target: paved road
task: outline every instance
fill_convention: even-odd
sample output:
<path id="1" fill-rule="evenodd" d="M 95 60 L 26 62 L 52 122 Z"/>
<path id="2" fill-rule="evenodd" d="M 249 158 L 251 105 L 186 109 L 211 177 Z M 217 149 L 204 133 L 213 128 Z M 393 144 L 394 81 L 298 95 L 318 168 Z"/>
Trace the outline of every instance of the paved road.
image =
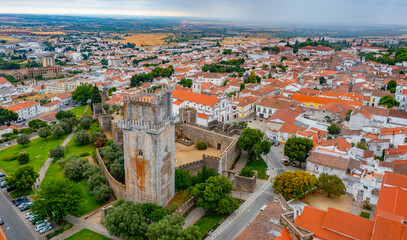
<path id="1" fill-rule="evenodd" d="M 31 232 L 23 221 L 17 213 L 10 201 L 6 198 L 5 194 L 5 189 L 2 189 L 0 195 L 0 215 L 4 220 L 4 225 L 2 226 L 7 235 L 9 240 L 26 240 L 35 239 Z M 6 229 L 9 228 L 9 230 Z"/>
<path id="2" fill-rule="evenodd" d="M 250 222 L 251 223 L 255 219 L 260 212 L 261 207 L 267 204 L 272 201 L 273 197 L 272 192 L 272 187 L 270 186 L 255 200 L 239 215 L 235 219 L 216 239 L 219 240 L 231 240 L 237 238 L 244 230 Z"/>

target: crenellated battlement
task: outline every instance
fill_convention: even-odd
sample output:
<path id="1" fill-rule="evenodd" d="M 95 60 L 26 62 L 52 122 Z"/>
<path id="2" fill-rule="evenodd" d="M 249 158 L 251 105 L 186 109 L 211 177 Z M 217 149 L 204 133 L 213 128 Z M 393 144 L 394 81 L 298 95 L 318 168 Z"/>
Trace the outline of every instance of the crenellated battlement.
<path id="1" fill-rule="evenodd" d="M 134 120 L 132 119 L 126 119 L 128 120 L 122 119 L 116 121 L 116 127 L 127 130 L 136 129 L 150 131 L 154 132 L 155 131 L 159 132 L 161 130 L 166 126 L 169 124 L 173 124 L 178 120 L 179 116 L 180 115 L 173 115 L 165 120 L 160 122 L 157 124 L 152 123 L 144 121 L 141 119 Z"/>

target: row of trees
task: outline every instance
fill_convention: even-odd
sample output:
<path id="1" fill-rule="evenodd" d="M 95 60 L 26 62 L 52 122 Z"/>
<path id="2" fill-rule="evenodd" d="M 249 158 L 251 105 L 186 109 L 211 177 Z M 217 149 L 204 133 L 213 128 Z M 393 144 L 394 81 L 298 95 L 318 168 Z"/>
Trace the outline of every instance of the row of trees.
<path id="1" fill-rule="evenodd" d="M 131 79 L 130 80 L 130 86 L 133 87 L 140 86 L 142 83 L 147 82 L 151 82 L 154 78 L 161 77 L 170 77 L 173 73 L 174 71 L 173 66 L 168 66 L 170 67 L 164 68 L 158 67 L 153 69 L 150 73 L 144 73 L 137 75 L 138 74 L 133 75 Z"/>
<path id="2" fill-rule="evenodd" d="M 13 111 L 4 108 L 0 108 L 0 125 L 3 125 L 10 122 L 17 121 L 18 119 L 18 114 Z"/>
<path id="3" fill-rule="evenodd" d="M 77 102 L 82 104 L 86 104 L 86 103 L 90 98 L 91 102 L 90 105 L 93 109 L 93 104 L 100 103 L 101 103 L 102 99 L 101 98 L 100 92 L 97 86 L 93 86 L 90 84 L 84 84 L 77 87 L 73 93 L 72 91 L 72 99 Z"/>
<path id="4" fill-rule="evenodd" d="M 214 64 L 205 64 L 202 68 L 202 72 L 222 73 L 230 73 L 237 72 L 242 73 L 246 71 L 245 68 L 241 67 L 238 65 L 225 65 L 213 63 Z"/>

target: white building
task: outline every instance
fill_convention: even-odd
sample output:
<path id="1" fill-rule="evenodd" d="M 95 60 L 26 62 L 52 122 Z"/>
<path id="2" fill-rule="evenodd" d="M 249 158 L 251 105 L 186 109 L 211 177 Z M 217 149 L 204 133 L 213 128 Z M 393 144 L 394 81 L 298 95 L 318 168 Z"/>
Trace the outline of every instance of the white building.
<path id="1" fill-rule="evenodd" d="M 15 112 L 18 113 L 19 117 L 18 120 L 23 120 L 32 118 L 42 113 L 40 106 L 40 103 L 38 102 L 30 102 L 26 101 L 28 102 L 22 102 L 15 105 L 13 105 L 7 108 L 7 109 Z"/>

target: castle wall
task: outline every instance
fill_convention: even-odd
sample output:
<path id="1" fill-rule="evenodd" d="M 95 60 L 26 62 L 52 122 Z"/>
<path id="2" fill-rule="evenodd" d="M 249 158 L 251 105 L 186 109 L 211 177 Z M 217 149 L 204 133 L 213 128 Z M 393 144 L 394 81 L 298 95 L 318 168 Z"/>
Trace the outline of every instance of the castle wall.
<path id="1" fill-rule="evenodd" d="M 251 178 L 246 177 L 238 175 L 235 175 L 235 183 L 234 190 L 237 191 L 252 192 L 255 190 L 256 186 L 257 175 L 257 171 L 254 171 L 254 176 Z"/>

